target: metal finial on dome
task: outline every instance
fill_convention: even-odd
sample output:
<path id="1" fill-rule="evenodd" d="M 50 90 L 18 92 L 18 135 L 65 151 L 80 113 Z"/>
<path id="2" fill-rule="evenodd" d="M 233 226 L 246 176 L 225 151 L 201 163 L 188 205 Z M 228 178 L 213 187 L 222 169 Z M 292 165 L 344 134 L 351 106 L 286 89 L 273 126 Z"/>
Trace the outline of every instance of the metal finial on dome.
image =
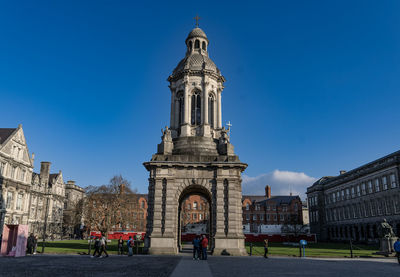
<path id="1" fill-rule="evenodd" d="M 197 22 L 201 19 L 197 14 L 194 18 L 196 21 L 196 27 L 199 27 L 199 23 Z"/>

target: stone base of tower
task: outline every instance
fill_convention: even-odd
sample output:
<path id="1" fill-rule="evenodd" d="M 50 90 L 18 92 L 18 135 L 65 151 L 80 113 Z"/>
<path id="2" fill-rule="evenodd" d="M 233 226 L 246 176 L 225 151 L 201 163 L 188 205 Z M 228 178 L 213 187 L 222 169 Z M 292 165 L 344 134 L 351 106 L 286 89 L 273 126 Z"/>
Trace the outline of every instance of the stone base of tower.
<path id="1" fill-rule="evenodd" d="M 154 255 L 174 255 L 178 253 L 178 249 L 176 243 L 176 239 L 172 238 L 168 238 L 162 237 L 163 238 L 152 237 L 151 240 L 151 245 L 149 249 L 148 248 L 148 253 Z"/>
<path id="2" fill-rule="evenodd" d="M 213 255 L 223 255 L 224 252 L 226 252 L 233 256 L 248 256 L 248 254 L 245 248 L 244 239 L 245 238 L 228 238 L 224 237 L 226 238 L 216 238 L 215 241 L 215 247 L 213 251 Z"/>

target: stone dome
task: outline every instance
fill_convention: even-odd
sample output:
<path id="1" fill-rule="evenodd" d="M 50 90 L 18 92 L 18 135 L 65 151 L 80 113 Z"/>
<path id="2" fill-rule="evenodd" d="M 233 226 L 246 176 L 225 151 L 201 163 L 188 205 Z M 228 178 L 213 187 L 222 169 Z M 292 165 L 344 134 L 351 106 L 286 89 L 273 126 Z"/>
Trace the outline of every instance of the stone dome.
<path id="1" fill-rule="evenodd" d="M 185 70 L 208 70 L 218 74 L 220 74 L 219 70 L 215 64 L 208 56 L 197 53 L 193 53 L 193 54 L 187 56 L 179 62 L 178 66 L 173 70 L 173 75 L 175 75 Z"/>
<path id="2" fill-rule="evenodd" d="M 186 40 L 187 41 L 189 39 L 197 37 L 205 38 L 208 42 L 208 39 L 204 31 L 201 29 L 197 27 L 193 29 L 189 34 Z"/>

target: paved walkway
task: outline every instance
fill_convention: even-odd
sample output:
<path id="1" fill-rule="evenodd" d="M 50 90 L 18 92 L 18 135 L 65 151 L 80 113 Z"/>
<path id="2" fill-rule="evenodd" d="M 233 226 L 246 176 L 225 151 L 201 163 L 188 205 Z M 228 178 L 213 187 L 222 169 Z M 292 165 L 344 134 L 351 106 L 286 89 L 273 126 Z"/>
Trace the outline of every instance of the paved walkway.
<path id="1" fill-rule="evenodd" d="M 208 262 L 208 260 L 195 260 L 190 256 L 185 255 L 178 264 L 175 269 L 172 273 L 171 277 L 184 277 L 188 276 L 193 277 L 207 277 L 212 276 L 212 275 Z"/>

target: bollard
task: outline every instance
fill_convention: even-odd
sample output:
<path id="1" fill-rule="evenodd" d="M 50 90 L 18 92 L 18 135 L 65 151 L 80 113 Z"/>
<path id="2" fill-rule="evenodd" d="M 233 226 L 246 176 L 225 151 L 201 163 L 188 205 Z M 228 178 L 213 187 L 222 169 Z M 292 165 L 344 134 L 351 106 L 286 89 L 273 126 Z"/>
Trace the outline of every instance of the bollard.
<path id="1" fill-rule="evenodd" d="M 352 241 L 350 238 L 350 253 L 352 259 L 353 257 L 353 250 Z"/>
<path id="2" fill-rule="evenodd" d="M 252 251 L 253 245 L 254 244 L 250 243 L 250 256 L 252 256 Z"/>

